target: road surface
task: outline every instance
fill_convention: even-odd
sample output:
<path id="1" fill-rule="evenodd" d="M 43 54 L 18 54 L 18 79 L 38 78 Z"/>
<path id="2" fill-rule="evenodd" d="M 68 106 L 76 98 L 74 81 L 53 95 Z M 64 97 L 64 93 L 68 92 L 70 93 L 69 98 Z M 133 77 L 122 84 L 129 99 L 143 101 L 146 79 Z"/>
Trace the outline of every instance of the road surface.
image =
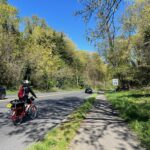
<path id="1" fill-rule="evenodd" d="M 75 92 L 58 92 L 49 94 L 49 93 L 45 94 L 41 94 L 37 95 L 38 97 L 39 98 L 35 102 L 38 108 L 39 112 L 38 117 L 34 120 L 28 120 L 26 119 L 22 124 L 18 126 L 14 126 L 11 121 L 8 117 L 8 109 L 6 108 L 6 104 L 8 103 L 11 98 L 11 97 L 5 100 L 0 101 L 0 150 L 22 150 L 26 149 L 26 147 L 35 142 L 43 138 L 44 135 L 50 130 L 56 126 L 64 119 L 76 108 L 80 105 L 82 104 L 84 99 L 90 95 L 83 93 L 85 92 L 77 91 Z M 12 99 L 16 97 L 14 96 L 13 95 Z"/>

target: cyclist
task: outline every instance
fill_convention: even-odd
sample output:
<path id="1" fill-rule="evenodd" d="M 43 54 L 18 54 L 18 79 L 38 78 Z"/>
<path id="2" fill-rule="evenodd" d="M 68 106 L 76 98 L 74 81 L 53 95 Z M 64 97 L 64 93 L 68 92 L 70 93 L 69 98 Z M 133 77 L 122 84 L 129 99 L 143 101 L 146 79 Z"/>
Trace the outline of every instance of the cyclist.
<path id="1" fill-rule="evenodd" d="M 33 97 L 34 96 L 36 98 L 38 97 L 36 95 L 29 85 L 29 81 L 27 80 L 25 80 L 19 89 L 18 94 L 19 101 L 20 100 L 24 102 L 24 103 L 28 105 L 29 103 L 30 105 L 29 93 L 31 93 Z M 28 109 L 28 106 L 27 107 Z"/>

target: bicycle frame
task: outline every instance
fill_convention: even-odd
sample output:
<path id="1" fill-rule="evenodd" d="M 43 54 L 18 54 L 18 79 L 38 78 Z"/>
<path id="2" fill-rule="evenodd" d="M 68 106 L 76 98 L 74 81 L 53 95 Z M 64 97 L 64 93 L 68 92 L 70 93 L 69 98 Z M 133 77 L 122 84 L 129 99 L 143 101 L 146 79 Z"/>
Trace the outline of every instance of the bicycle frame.
<path id="1" fill-rule="evenodd" d="M 13 108 L 11 109 L 12 113 L 10 117 L 12 121 L 16 121 L 18 118 L 21 119 L 25 117 L 26 113 L 25 108 L 17 107 L 19 108 Z"/>
<path id="2" fill-rule="evenodd" d="M 31 103 L 27 104 L 27 106 L 23 105 L 25 106 L 14 107 L 10 107 L 11 111 L 10 118 L 14 123 L 17 119 L 19 119 L 21 120 L 20 123 L 24 117 L 28 114 L 28 113 L 27 109 L 28 111 L 33 105 L 35 108 L 35 104 L 34 106 L 33 101 L 31 98 L 29 98 L 30 102 Z M 28 106 L 28 109 L 27 108 Z"/>

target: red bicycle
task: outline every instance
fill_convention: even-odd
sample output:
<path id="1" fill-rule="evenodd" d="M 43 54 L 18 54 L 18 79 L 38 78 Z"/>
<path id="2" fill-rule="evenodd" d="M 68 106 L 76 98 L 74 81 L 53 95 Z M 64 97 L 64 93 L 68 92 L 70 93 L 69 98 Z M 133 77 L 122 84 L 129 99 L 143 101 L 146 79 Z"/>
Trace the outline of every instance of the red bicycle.
<path id="1" fill-rule="evenodd" d="M 24 117 L 28 116 L 32 119 L 35 119 L 37 115 L 37 108 L 34 103 L 34 98 L 32 97 L 30 97 L 27 104 L 19 100 L 15 100 L 9 101 L 11 102 L 7 104 L 7 108 L 10 108 L 10 118 L 14 124 L 15 125 L 21 124 L 21 121 L 22 123 Z"/>

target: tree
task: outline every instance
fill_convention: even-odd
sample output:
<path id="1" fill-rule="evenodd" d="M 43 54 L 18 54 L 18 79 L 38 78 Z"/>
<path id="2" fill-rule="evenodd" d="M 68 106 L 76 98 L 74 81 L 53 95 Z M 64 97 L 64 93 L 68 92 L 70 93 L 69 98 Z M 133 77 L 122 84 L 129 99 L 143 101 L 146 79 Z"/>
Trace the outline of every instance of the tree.
<path id="1" fill-rule="evenodd" d="M 149 54 L 150 56 L 149 49 L 149 18 L 149 3 L 147 0 L 143 1 L 140 1 L 136 0 L 135 2 L 130 5 L 127 9 L 127 10 L 123 16 L 122 19 L 123 26 L 122 27 L 123 31 L 121 36 L 116 37 L 114 41 L 114 51 L 107 49 L 106 57 L 108 62 L 110 63 L 109 67 L 113 77 L 119 78 L 122 87 L 126 84 L 130 83 L 131 84 L 135 86 L 139 85 L 145 85 L 149 83 Z"/>
<path id="2" fill-rule="evenodd" d="M 87 52 L 82 52 L 78 50 L 74 42 L 69 39 L 64 33 L 55 31 L 55 30 L 49 27 L 45 21 L 37 16 L 33 16 L 30 18 L 24 18 L 24 31 L 19 31 L 19 26 L 20 20 L 17 9 L 11 6 L 6 1 L 2 0 L 0 7 L 0 57 L 0 84 L 8 87 L 9 88 L 16 86 L 18 86 L 21 80 L 27 79 L 31 80 L 32 85 L 36 87 L 48 90 L 54 87 L 62 88 L 71 87 L 76 87 L 83 86 L 85 82 L 90 85 L 95 85 L 96 87 L 96 82 L 102 81 L 102 78 L 104 74 L 104 71 L 102 66 L 103 64 L 100 58 L 97 54 L 90 54 Z"/>
<path id="3" fill-rule="evenodd" d="M 0 10 L 1 17 L 0 18 L 0 61 L 0 84 L 5 85 L 6 85 L 9 87 L 13 86 L 11 85 L 16 85 L 20 79 L 20 71 L 22 67 L 22 66 L 19 59 L 20 53 L 21 51 L 19 46 L 22 45 L 22 37 L 20 33 L 19 32 L 18 25 L 19 27 L 19 20 L 18 16 L 17 9 L 7 4 L 7 1 L 1 1 Z"/>
<path id="4" fill-rule="evenodd" d="M 11 33 L 15 33 L 18 32 L 19 19 L 17 15 L 18 14 L 17 9 L 7 4 L 3 3 L 0 5 L 0 15 L 1 13 L 0 20 L 0 29 L 10 33 L 11 31 Z"/>
<path id="5" fill-rule="evenodd" d="M 0 0 L 0 4 L 8 4 L 7 0 Z"/>
<path id="6" fill-rule="evenodd" d="M 80 3 L 83 4 L 84 8 L 81 10 L 76 12 L 76 15 L 81 15 L 86 23 L 87 22 L 88 22 L 92 16 L 96 19 L 96 26 L 94 29 L 90 29 L 88 32 L 88 38 L 90 41 L 99 42 L 103 39 L 107 40 L 109 44 L 109 50 L 110 48 L 113 52 L 114 42 L 115 32 L 114 19 L 114 18 L 116 11 L 118 8 L 121 2 L 121 0 L 107 0 L 109 1 L 101 0 L 80 0 Z"/>
<path id="7" fill-rule="evenodd" d="M 25 28 L 25 34 L 26 36 L 30 36 L 32 33 L 34 29 L 34 28 L 39 27 L 41 27 L 43 29 L 49 28 L 48 27 L 44 19 L 41 19 L 37 16 L 33 16 L 30 18 L 28 17 L 24 18 Z"/>

